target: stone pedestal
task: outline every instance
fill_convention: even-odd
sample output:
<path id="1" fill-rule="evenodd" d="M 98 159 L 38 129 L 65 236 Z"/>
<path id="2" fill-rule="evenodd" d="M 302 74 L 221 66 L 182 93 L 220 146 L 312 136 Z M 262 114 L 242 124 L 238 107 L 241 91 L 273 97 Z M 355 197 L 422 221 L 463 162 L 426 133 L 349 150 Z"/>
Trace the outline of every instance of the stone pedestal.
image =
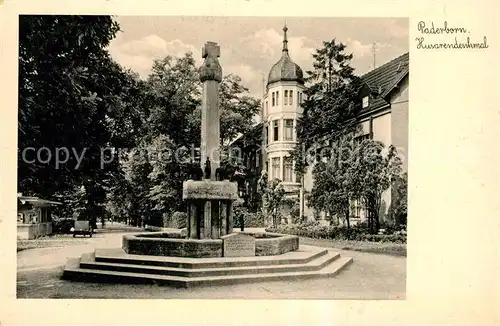
<path id="1" fill-rule="evenodd" d="M 187 201 L 188 207 L 188 231 L 187 233 L 190 239 L 218 239 L 223 235 L 232 233 L 233 213 L 233 207 L 232 202 L 238 199 L 237 186 L 237 182 L 221 181 L 206 180 L 196 181 L 190 180 L 183 183 L 183 199 Z"/>

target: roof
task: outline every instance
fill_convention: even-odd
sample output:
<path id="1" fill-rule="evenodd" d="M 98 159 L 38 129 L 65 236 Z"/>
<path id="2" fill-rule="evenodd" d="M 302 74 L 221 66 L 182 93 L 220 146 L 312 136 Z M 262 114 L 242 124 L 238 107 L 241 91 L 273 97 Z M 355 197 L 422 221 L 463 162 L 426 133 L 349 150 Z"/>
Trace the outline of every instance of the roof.
<path id="1" fill-rule="evenodd" d="M 267 85 L 275 82 L 284 81 L 295 81 L 304 84 L 304 79 L 303 72 L 299 65 L 293 62 L 289 55 L 287 43 L 287 32 L 288 28 L 286 26 L 283 28 L 284 34 L 283 47 L 282 52 L 282 56 L 278 62 L 274 64 L 269 73 L 268 78 Z"/>
<path id="2" fill-rule="evenodd" d="M 302 84 L 304 83 L 303 71 L 297 64 L 292 61 L 287 52 L 283 52 L 281 59 L 275 64 L 274 64 L 269 73 L 268 78 L 268 85 L 275 82 L 284 81 L 296 81 Z"/>
<path id="3" fill-rule="evenodd" d="M 371 90 L 370 103 L 368 107 L 363 109 L 363 111 L 370 111 L 384 106 L 389 104 L 387 97 L 398 84 L 409 72 L 409 51 L 375 69 L 361 76 L 363 83 Z"/>
<path id="4" fill-rule="evenodd" d="M 43 205 L 62 205 L 62 203 L 54 201 L 47 200 L 36 197 L 20 196 L 18 196 L 18 200 L 23 204 L 30 203 L 35 203 Z"/>

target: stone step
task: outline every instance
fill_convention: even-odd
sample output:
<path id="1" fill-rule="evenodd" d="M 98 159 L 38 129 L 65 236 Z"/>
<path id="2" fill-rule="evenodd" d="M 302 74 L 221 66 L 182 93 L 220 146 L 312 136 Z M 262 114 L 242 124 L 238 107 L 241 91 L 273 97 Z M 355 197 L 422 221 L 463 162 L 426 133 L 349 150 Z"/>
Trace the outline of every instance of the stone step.
<path id="1" fill-rule="evenodd" d="M 177 287 L 211 286 L 271 281 L 298 280 L 333 277 L 352 262 L 352 258 L 348 257 L 341 257 L 319 270 L 313 271 L 302 271 L 235 275 L 214 276 L 196 277 L 184 277 L 167 275 L 136 273 L 117 271 L 102 270 L 79 268 L 80 258 L 68 260 L 63 273 L 63 278 L 78 281 L 102 282 L 115 283 L 128 283 L 151 284 L 165 285 Z M 335 254 L 330 252 L 328 255 Z"/>
<path id="2" fill-rule="evenodd" d="M 277 256 L 239 257 L 209 258 L 195 258 L 173 257 L 152 256 L 128 254 L 121 249 L 95 249 L 95 262 L 143 265 L 193 269 L 216 268 L 245 267 L 255 266 L 278 265 L 305 264 L 328 253 L 327 249 L 311 246 L 301 245 L 297 251 L 290 252 Z"/>
<path id="3" fill-rule="evenodd" d="M 339 253 L 332 253 L 322 255 L 313 260 L 306 263 L 253 266 L 225 267 L 209 268 L 198 269 L 171 267 L 117 263 L 101 262 L 95 261 L 93 254 L 87 254 L 83 255 L 80 264 L 80 268 L 101 270 L 116 271 L 147 274 L 155 274 L 188 277 L 201 277 L 231 275 L 256 274 L 261 274 L 300 271 L 313 271 L 318 270 L 340 257 Z"/>

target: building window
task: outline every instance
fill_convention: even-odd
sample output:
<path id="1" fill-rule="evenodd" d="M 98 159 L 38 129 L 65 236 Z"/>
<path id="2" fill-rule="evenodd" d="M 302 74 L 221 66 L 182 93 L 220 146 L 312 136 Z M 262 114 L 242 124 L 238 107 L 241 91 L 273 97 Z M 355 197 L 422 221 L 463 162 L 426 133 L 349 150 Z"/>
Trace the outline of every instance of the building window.
<path id="1" fill-rule="evenodd" d="M 300 173 L 296 171 L 295 174 L 295 179 L 296 177 L 295 182 L 297 183 L 301 183 L 301 177 L 302 177 Z"/>
<path id="2" fill-rule="evenodd" d="M 269 144 L 269 129 L 266 125 L 265 130 L 265 136 L 264 134 L 265 139 L 265 141 L 264 139 L 266 145 Z"/>
<path id="3" fill-rule="evenodd" d="M 268 101 L 266 101 L 265 104 L 265 110 L 264 115 L 267 115 L 268 111 Z"/>
<path id="4" fill-rule="evenodd" d="M 278 157 L 274 158 L 272 158 L 272 179 L 279 179 L 280 173 L 280 158 Z"/>
<path id="5" fill-rule="evenodd" d="M 272 106 L 275 106 L 275 92 L 272 92 Z"/>
<path id="6" fill-rule="evenodd" d="M 279 105 L 279 91 L 276 91 L 276 105 Z"/>
<path id="7" fill-rule="evenodd" d="M 362 107 L 364 108 L 368 107 L 369 103 L 369 98 L 370 97 L 366 96 L 364 98 L 363 96 L 362 103 Z"/>
<path id="8" fill-rule="evenodd" d="M 293 140 L 293 120 L 291 119 L 285 119 L 284 122 L 284 140 L 290 141 Z"/>
<path id="9" fill-rule="evenodd" d="M 278 141 L 279 139 L 279 120 L 274 120 L 273 123 L 273 141 Z"/>
<path id="10" fill-rule="evenodd" d="M 293 105 L 293 92 L 291 89 L 289 92 L 289 105 Z"/>
<path id="11" fill-rule="evenodd" d="M 288 90 L 285 90 L 284 93 L 284 105 L 288 105 Z"/>
<path id="12" fill-rule="evenodd" d="M 354 139 L 355 141 L 355 142 L 359 144 L 365 140 L 371 139 L 370 134 L 365 134 L 363 135 L 358 136 Z"/>
<path id="13" fill-rule="evenodd" d="M 292 182 L 293 174 L 293 162 L 291 158 L 292 157 L 284 157 L 283 181 L 286 182 Z"/>

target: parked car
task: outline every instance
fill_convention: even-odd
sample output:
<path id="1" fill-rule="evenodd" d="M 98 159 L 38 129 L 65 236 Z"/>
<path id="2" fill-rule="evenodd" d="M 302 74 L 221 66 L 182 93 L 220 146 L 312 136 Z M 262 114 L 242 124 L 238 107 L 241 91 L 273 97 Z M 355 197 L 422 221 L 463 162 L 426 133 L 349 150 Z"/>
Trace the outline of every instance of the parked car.
<path id="1" fill-rule="evenodd" d="M 75 221 L 74 222 L 74 226 L 71 230 L 72 233 L 74 238 L 77 234 L 86 235 L 90 235 L 88 236 L 92 238 L 93 230 L 91 226 L 90 221 L 86 220 L 77 220 Z"/>

